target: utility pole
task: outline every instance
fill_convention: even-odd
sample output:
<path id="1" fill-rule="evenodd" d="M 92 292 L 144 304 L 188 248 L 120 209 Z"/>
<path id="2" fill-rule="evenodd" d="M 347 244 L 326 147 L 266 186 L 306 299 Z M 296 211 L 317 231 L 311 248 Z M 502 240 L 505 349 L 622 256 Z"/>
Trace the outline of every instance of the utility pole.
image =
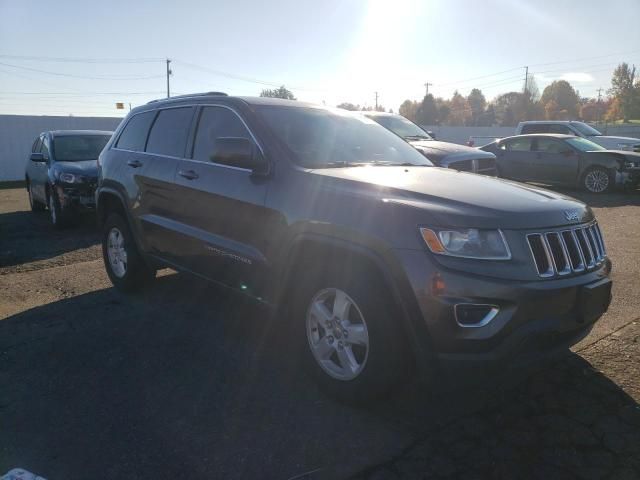
<path id="1" fill-rule="evenodd" d="M 429 94 L 429 86 L 432 86 L 433 84 L 428 82 L 427 81 L 424 85 L 426 89 L 425 97 L 426 96 Z"/>
<path id="2" fill-rule="evenodd" d="M 375 93 L 375 110 L 378 111 L 378 93 L 377 91 L 373 93 Z"/>
<path id="3" fill-rule="evenodd" d="M 528 66 L 525 66 L 525 71 L 524 90 L 524 94 L 526 95 L 528 91 Z"/>
<path id="4" fill-rule="evenodd" d="M 167 98 L 170 98 L 170 76 L 172 73 L 170 66 L 171 61 L 170 59 L 166 59 L 166 71 L 167 91 Z"/>
<path id="5" fill-rule="evenodd" d="M 603 89 L 601 87 L 597 89 L 598 94 L 597 105 L 597 122 L 600 123 L 601 119 L 601 93 Z"/>

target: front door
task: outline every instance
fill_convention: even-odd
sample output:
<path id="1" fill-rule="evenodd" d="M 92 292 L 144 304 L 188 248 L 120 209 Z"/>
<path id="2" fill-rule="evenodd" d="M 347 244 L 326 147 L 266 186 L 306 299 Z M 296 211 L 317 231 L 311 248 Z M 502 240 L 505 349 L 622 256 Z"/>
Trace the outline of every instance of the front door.
<path id="1" fill-rule="evenodd" d="M 532 180 L 532 168 L 533 154 L 531 151 L 531 137 L 522 137 L 506 141 L 501 143 L 501 147 L 497 153 L 497 160 L 500 171 L 500 175 L 506 178 L 525 181 Z"/>
<path id="2" fill-rule="evenodd" d="M 575 151 L 568 145 L 564 142 L 558 139 L 549 137 L 537 137 L 534 141 L 532 147 L 536 157 L 535 162 L 536 162 L 537 180 L 544 183 L 573 185 L 575 182 L 579 165 L 579 158 Z"/>
<path id="3" fill-rule="evenodd" d="M 268 264 L 264 254 L 268 240 L 265 236 L 269 216 L 264 206 L 269 179 L 253 175 L 251 170 L 213 163 L 211 159 L 217 137 L 235 137 L 246 138 L 255 143 L 255 140 L 242 120 L 233 110 L 222 106 L 203 106 L 197 114 L 198 120 L 192 147 L 191 158 L 179 161 L 176 180 L 181 196 L 185 198 L 182 220 L 188 233 L 187 241 L 181 245 L 181 263 L 193 271 L 234 288 L 242 289 L 255 296 L 260 296 L 259 279 L 264 277 Z"/>

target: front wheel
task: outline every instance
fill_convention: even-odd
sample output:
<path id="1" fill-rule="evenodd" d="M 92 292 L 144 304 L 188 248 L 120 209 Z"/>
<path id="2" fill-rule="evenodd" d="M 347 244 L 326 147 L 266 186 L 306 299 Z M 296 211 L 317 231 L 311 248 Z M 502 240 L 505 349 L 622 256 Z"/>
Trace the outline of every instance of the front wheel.
<path id="1" fill-rule="evenodd" d="M 27 179 L 27 184 L 28 196 L 30 207 L 33 212 L 40 212 L 45 210 L 45 204 L 35 199 L 33 195 L 32 187 L 31 182 Z"/>
<path id="2" fill-rule="evenodd" d="M 607 169 L 603 167 L 592 167 L 586 171 L 582 178 L 582 185 L 585 190 L 591 193 L 606 193 L 612 190 L 615 180 L 613 174 Z"/>
<path id="3" fill-rule="evenodd" d="M 109 216 L 104 224 L 102 241 L 103 259 L 108 276 L 115 287 L 124 292 L 132 292 L 140 290 L 150 282 L 155 276 L 155 271 L 149 268 L 145 263 L 138 251 L 126 221 L 121 215 L 114 213 Z"/>
<path id="4" fill-rule="evenodd" d="M 308 367 L 320 385 L 326 392 L 340 400 L 350 403 L 374 401 L 392 389 L 406 374 L 407 359 L 401 323 L 386 292 L 375 283 L 371 274 L 326 274 L 325 275 L 305 283 L 296 294 L 292 321 L 298 325 L 297 340 L 305 344 L 303 356 Z"/>

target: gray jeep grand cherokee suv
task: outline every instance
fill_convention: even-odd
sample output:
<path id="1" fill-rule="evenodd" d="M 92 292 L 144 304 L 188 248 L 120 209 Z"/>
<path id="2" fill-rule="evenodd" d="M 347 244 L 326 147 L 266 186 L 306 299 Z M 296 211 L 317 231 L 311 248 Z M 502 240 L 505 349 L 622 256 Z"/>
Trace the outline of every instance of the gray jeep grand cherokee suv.
<path id="1" fill-rule="evenodd" d="M 99 156 L 99 184 L 96 195 L 106 269 L 116 288 L 133 291 L 154 277 L 156 269 L 168 266 L 220 283 L 273 307 L 276 322 L 291 335 L 292 353 L 298 345 L 308 367 L 324 388 L 342 399 L 367 400 L 387 391 L 416 366 L 432 370 L 456 365 L 485 367 L 510 365 L 562 351 L 586 335 L 608 307 L 611 295 L 610 264 L 599 227 L 590 208 L 577 200 L 539 188 L 437 167 L 402 139 L 364 116 L 295 101 L 231 97 L 216 92 L 155 101 L 132 110 Z"/>

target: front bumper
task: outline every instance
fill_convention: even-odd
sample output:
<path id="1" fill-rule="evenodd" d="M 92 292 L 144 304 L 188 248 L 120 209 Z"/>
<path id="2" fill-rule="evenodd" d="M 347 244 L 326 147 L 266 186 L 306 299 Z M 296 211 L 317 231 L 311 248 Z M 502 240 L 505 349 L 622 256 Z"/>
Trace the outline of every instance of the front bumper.
<path id="1" fill-rule="evenodd" d="M 440 367 L 446 370 L 459 367 L 486 370 L 533 362 L 566 349 L 586 336 L 597 320 L 607 309 L 610 301 L 610 262 L 607 258 L 599 268 L 588 273 L 559 279 L 523 281 L 503 280 L 444 268 L 431 259 L 427 252 L 411 250 L 396 250 L 396 254 L 408 279 L 418 306 L 416 310 L 420 317 L 416 322 L 425 328 L 432 355 L 436 357 Z M 497 306 L 498 311 L 489 322 L 481 326 L 462 326 L 456 318 L 456 306 L 466 304 Z M 595 285 L 602 299 L 594 303 L 584 296 L 584 292 L 589 293 Z"/>
<path id="2" fill-rule="evenodd" d="M 68 210 L 80 211 L 85 210 L 92 210 L 96 208 L 95 195 L 96 185 L 91 183 L 76 186 L 60 185 L 56 185 L 56 190 L 62 211 Z"/>
<path id="3" fill-rule="evenodd" d="M 623 171 L 618 171 L 616 177 L 616 184 L 622 186 L 636 186 L 640 184 L 640 167 L 633 167 L 629 168 L 625 168 Z"/>

